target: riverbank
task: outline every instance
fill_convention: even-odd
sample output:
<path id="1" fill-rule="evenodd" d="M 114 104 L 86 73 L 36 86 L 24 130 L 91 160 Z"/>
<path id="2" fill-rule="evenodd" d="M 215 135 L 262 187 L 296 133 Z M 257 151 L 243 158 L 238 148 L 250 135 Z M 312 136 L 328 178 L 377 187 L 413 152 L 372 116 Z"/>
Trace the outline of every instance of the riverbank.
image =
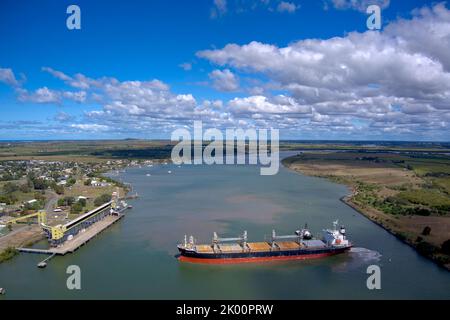
<path id="1" fill-rule="evenodd" d="M 335 159 L 331 161 L 320 161 L 314 162 L 303 159 L 298 156 L 283 159 L 283 165 L 289 169 L 303 174 L 327 179 L 334 182 L 346 185 L 351 193 L 340 200 L 399 239 L 412 247 L 420 254 L 430 259 L 450 272 L 450 256 L 442 252 L 441 245 L 450 234 L 450 218 L 446 216 L 431 215 L 427 216 L 391 214 L 383 211 L 370 204 L 375 203 L 380 207 L 380 197 L 392 197 L 398 194 L 394 190 L 399 186 L 407 183 L 419 187 L 423 182 L 412 172 L 403 170 L 383 164 L 352 163 L 351 165 L 342 162 L 338 164 Z"/>
<path id="2" fill-rule="evenodd" d="M 10 233 L 0 237 L 0 263 L 7 261 L 15 257 L 18 253 L 16 248 L 23 246 L 31 246 L 36 243 L 46 238 L 40 226 L 36 225 L 32 225 L 30 226 L 20 226 L 20 228 L 12 231 Z"/>
<path id="3" fill-rule="evenodd" d="M 131 186 L 123 183 L 115 179 L 106 176 L 104 172 L 99 172 L 90 178 L 97 179 L 110 186 L 102 187 L 87 185 L 83 182 L 77 182 L 71 186 L 64 189 L 64 193 L 60 195 L 53 192 L 53 197 L 48 197 L 43 205 L 44 209 L 47 213 L 48 221 L 53 225 L 61 223 L 65 223 L 72 219 L 76 218 L 85 211 L 95 208 L 95 201 L 103 195 L 109 195 L 114 191 L 118 190 L 122 198 L 125 198 L 131 189 Z M 29 221 L 28 225 L 23 223 L 8 225 L 12 229 L 7 233 L 0 237 L 0 263 L 13 259 L 17 254 L 16 248 L 23 247 L 29 247 L 38 242 L 46 239 L 45 234 L 41 226 L 35 223 L 38 221 Z M 60 207 L 58 200 L 65 199 L 77 199 L 77 197 L 84 197 L 85 201 L 84 206 L 80 212 L 76 213 L 71 210 L 65 208 L 64 206 Z M 60 211 L 56 212 L 54 210 L 57 206 Z M 62 211 L 64 208 L 65 212 Z"/>
<path id="4" fill-rule="evenodd" d="M 359 205 L 352 201 L 354 194 L 353 192 L 349 195 L 341 198 L 340 200 L 347 205 L 376 224 L 395 236 L 401 241 L 406 244 L 412 247 L 416 250 L 422 255 L 430 259 L 442 267 L 449 271 L 450 271 L 450 263 L 443 263 L 442 258 L 439 256 L 431 255 L 426 252 L 421 251 L 422 250 L 418 244 L 421 243 L 414 240 L 406 236 L 396 225 L 394 221 L 393 223 L 389 217 L 383 217 L 383 213 L 379 212 L 375 209 L 371 208 L 361 208 Z"/>

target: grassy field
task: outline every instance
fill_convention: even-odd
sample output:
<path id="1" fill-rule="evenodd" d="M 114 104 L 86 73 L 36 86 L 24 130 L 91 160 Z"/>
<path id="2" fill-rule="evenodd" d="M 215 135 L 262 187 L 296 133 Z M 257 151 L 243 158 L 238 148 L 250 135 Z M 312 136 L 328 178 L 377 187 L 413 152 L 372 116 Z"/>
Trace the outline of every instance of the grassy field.
<path id="1" fill-rule="evenodd" d="M 416 204 L 428 206 L 433 208 L 448 207 L 450 208 L 450 199 L 448 195 L 444 193 L 437 190 L 419 189 L 415 189 L 413 190 L 403 191 L 398 194 L 398 198 L 406 201 L 412 204 Z"/>
<path id="2" fill-rule="evenodd" d="M 62 161 L 91 162 L 103 162 L 112 159 L 131 158 L 140 159 L 165 158 L 169 157 L 173 145 L 170 141 L 158 140 L 94 140 L 92 141 L 46 141 L 24 142 L 0 142 L 0 160 L 28 160 L 32 159 L 37 160 Z"/>
<path id="3" fill-rule="evenodd" d="M 27 159 L 46 160 L 65 161 L 69 160 L 83 162 L 101 162 L 111 159 L 164 159 L 170 157 L 172 147 L 177 143 L 166 140 L 148 140 L 126 139 L 124 140 L 46 141 L 14 142 L 0 142 L 0 160 L 18 160 Z M 351 151 L 357 152 L 361 150 L 375 152 L 387 152 L 398 151 L 440 153 L 438 154 L 450 153 L 450 143 L 380 142 L 360 142 L 318 141 L 280 141 L 280 150 L 305 150 L 318 151 L 322 150 Z M 420 171 L 420 159 L 416 169 Z"/>
<path id="4" fill-rule="evenodd" d="M 125 195 L 125 190 L 122 188 L 118 188 L 113 185 L 102 187 L 86 186 L 80 181 L 76 181 L 78 182 L 69 189 L 65 190 L 64 196 L 68 196 L 76 198 L 79 196 L 87 197 L 86 207 L 84 207 L 83 211 L 87 211 L 91 210 L 95 208 L 94 201 L 95 199 L 103 194 L 109 194 L 109 195 L 118 190 L 120 195 L 123 196 Z"/>
<path id="5" fill-rule="evenodd" d="M 396 235 L 402 240 L 417 248 L 420 252 L 446 266 L 450 268 L 450 257 L 441 253 L 442 243 L 450 238 L 450 156 L 441 154 L 417 153 L 358 152 L 354 151 L 341 152 L 327 151 L 308 151 L 282 161 L 285 166 L 308 175 L 327 178 L 333 181 L 348 185 L 353 191 L 350 197 L 344 199 L 347 203 L 375 222 L 379 224 Z M 423 232 L 427 226 L 432 231 L 428 234 Z"/>
<path id="6" fill-rule="evenodd" d="M 280 149 L 285 150 L 325 151 L 352 151 L 359 152 L 357 151 L 372 152 L 419 152 L 423 153 L 427 152 L 439 154 L 450 153 L 450 143 L 446 142 L 400 142 L 378 141 L 280 141 Z"/>

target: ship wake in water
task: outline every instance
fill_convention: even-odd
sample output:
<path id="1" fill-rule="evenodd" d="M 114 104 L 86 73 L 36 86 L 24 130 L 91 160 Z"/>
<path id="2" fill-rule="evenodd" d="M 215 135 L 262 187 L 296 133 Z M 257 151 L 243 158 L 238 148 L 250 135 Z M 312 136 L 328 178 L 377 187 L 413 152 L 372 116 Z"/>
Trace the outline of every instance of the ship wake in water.
<path id="1" fill-rule="evenodd" d="M 353 247 L 349 252 L 349 256 L 353 257 L 358 260 L 365 263 L 370 263 L 379 262 L 381 259 L 382 255 L 377 251 L 359 247 Z"/>
<path id="2" fill-rule="evenodd" d="M 374 264 L 378 264 L 381 260 L 382 255 L 377 251 L 372 250 L 365 248 L 359 247 L 355 247 L 350 249 L 348 253 L 346 261 L 339 264 L 333 268 L 334 271 L 339 272 L 345 272 L 362 268 Z"/>

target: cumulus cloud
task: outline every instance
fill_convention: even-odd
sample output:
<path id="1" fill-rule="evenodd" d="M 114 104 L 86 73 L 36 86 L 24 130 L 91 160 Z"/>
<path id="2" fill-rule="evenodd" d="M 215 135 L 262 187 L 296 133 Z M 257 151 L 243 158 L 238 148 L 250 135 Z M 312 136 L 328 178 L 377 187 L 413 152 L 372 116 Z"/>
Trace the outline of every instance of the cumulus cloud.
<path id="1" fill-rule="evenodd" d="M 213 81 L 213 85 L 217 90 L 222 91 L 235 91 L 239 89 L 239 81 L 237 77 L 228 69 L 220 70 L 217 69 L 212 71 L 209 75 L 210 79 Z"/>
<path id="2" fill-rule="evenodd" d="M 85 112 L 83 118 L 83 123 L 75 123 L 68 128 L 80 131 L 113 132 L 118 135 L 143 134 L 155 135 L 168 134 L 177 127 L 191 125 L 193 120 L 202 120 L 211 126 L 221 126 L 225 123 L 232 123 L 233 121 L 228 113 L 222 110 L 223 105 L 220 100 L 199 102 L 190 93 L 178 94 L 172 92 L 167 84 L 157 79 L 145 81 L 120 81 L 114 78 L 102 78 L 94 79 L 82 74 L 70 76 L 59 71 L 53 74 L 73 88 L 80 87 L 79 82 L 85 83 L 87 88 L 85 94 L 76 95 L 82 103 L 95 102 L 95 104 L 100 105 L 99 109 Z M 68 98 L 67 91 L 59 91 L 59 97 Z M 76 99 L 75 95 L 69 98 Z M 61 115 L 62 120 L 66 115 Z M 75 83 L 74 79 L 80 80 Z"/>
<path id="3" fill-rule="evenodd" d="M 263 113 L 272 114 L 307 114 L 311 112 L 311 107 L 305 105 L 301 105 L 296 102 L 293 98 L 282 95 L 273 97 L 270 99 L 264 96 L 253 96 L 242 98 L 235 98 L 229 101 L 228 105 L 234 113 L 239 114 L 245 113 L 250 115 Z"/>
<path id="4" fill-rule="evenodd" d="M 173 93 L 169 85 L 157 79 L 142 81 L 121 81 L 110 77 L 92 78 L 81 73 L 70 75 L 47 67 L 42 69 L 65 83 L 67 88 L 57 90 L 44 87 L 30 92 L 22 88 L 16 88 L 20 100 L 44 103 L 57 103 L 69 99 L 90 107 L 76 123 L 73 119 L 66 119 L 68 132 L 94 130 L 106 135 L 111 133 L 124 135 L 148 133 L 149 137 L 166 133 L 181 126 L 191 126 L 194 120 L 202 120 L 206 126 L 221 128 L 241 126 L 264 128 L 280 128 L 283 136 L 317 138 L 358 138 L 375 139 L 388 137 L 416 139 L 449 139 L 450 106 L 450 12 L 443 3 L 415 11 L 410 19 L 398 19 L 385 27 L 383 31 L 351 32 L 344 36 L 327 39 L 306 39 L 281 46 L 253 41 L 245 45 L 229 44 L 219 49 L 199 51 L 196 56 L 208 60 L 217 66 L 208 75 L 213 86 L 218 90 L 232 92 L 240 89 L 238 73 L 250 96 L 241 95 L 228 100 L 202 100 L 189 93 Z M 10 71 L 1 79 L 13 83 Z M 64 122 L 65 114 L 56 116 Z"/>
<path id="5" fill-rule="evenodd" d="M 86 101 L 87 93 L 84 91 L 75 91 L 77 92 L 69 91 L 64 91 L 62 94 L 63 97 L 81 103 Z"/>
<path id="6" fill-rule="evenodd" d="M 23 102 L 48 103 L 59 103 L 61 100 L 61 96 L 59 92 L 55 90 L 52 90 L 46 87 L 42 87 L 30 93 L 25 89 L 21 88 L 17 90 L 18 94 L 19 92 L 18 99 Z"/>
<path id="7" fill-rule="evenodd" d="M 60 104 L 63 99 L 68 99 L 80 103 L 85 102 L 87 95 L 86 91 L 62 91 L 50 89 L 44 86 L 35 90 L 30 93 L 27 89 L 21 88 L 17 88 L 16 91 L 18 94 L 18 100 L 24 102 L 41 103 L 45 104 L 52 103 Z"/>
<path id="8" fill-rule="evenodd" d="M 277 83 L 279 90 L 286 90 L 292 97 L 297 105 L 311 107 L 316 117 L 326 115 L 325 120 L 340 117 L 350 117 L 365 122 L 366 127 L 385 128 L 415 127 L 419 122 L 423 129 L 433 130 L 441 127 L 443 122 L 448 126 L 448 122 L 441 121 L 443 114 L 450 112 L 450 69 L 448 49 L 450 45 L 450 12 L 443 3 L 433 7 L 416 10 L 412 19 L 408 20 L 401 19 L 392 23 L 382 32 L 367 31 L 363 33 L 353 32 L 344 37 L 337 37 L 325 40 L 313 39 L 302 40 L 283 47 L 253 41 L 245 45 L 229 44 L 221 49 L 199 51 L 196 55 L 221 66 L 231 68 L 254 75 L 262 75 Z M 275 109 L 263 97 L 249 97 L 241 100 L 245 102 L 247 107 L 264 114 L 263 109 L 271 118 Z M 280 114 L 284 113 L 285 108 L 279 108 Z M 255 109 L 255 103 L 261 106 Z"/>
<path id="9" fill-rule="evenodd" d="M 114 80 L 110 78 L 91 79 L 82 74 L 78 73 L 73 76 L 70 76 L 60 71 L 53 69 L 49 67 L 43 67 L 42 70 L 51 74 L 56 78 L 64 81 L 68 85 L 74 88 L 86 90 L 95 87 L 99 87 L 103 83 Z"/>

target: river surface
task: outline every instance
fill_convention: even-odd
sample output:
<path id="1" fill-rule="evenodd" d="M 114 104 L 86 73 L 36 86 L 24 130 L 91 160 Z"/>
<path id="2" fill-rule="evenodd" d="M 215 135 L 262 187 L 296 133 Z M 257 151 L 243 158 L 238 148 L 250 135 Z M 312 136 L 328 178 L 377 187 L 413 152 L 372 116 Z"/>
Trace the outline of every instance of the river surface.
<path id="1" fill-rule="evenodd" d="M 157 165 L 152 167 L 130 168 L 115 178 L 131 183 L 141 198 L 129 202 L 135 207 L 126 213 L 127 216 L 71 255 L 53 258 L 45 269 L 39 269 L 35 266 L 45 256 L 29 254 L 21 254 L 12 260 L 0 265 L 0 286 L 8 291 L 0 299 L 385 299 L 450 299 L 450 273 L 440 268 L 343 203 L 339 199 L 349 192 L 346 187 L 322 179 L 304 176 L 282 167 L 276 176 L 259 176 L 259 167 L 246 165 L 194 166 Z M 177 243 L 182 242 L 185 234 L 193 235 L 201 242 L 210 243 L 214 230 L 222 236 L 236 236 L 247 230 L 250 241 L 259 241 L 270 235 L 273 228 L 280 234 L 290 234 L 307 222 L 313 234 L 332 226 L 332 221 L 337 219 L 347 227 L 347 233 L 356 246 L 350 253 L 318 260 L 220 266 L 184 264 L 175 259 Z M 78 265 L 81 270 L 81 290 L 68 290 L 66 284 L 67 276 L 66 270 L 69 265 Z M 378 265 L 381 269 L 381 290 L 368 290 L 366 283 L 368 277 L 367 270 L 368 265 Z"/>

